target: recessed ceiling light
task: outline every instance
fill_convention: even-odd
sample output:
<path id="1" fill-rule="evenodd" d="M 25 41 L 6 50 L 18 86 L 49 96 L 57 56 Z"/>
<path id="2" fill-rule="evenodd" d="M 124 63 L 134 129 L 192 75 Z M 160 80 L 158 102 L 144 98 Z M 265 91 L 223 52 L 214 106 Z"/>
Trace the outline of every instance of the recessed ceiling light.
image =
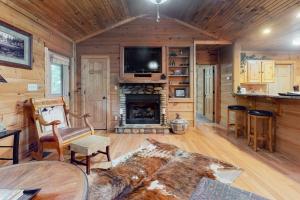
<path id="1" fill-rule="evenodd" d="M 300 46 L 300 38 L 297 38 L 293 40 L 292 43 L 294 46 Z"/>
<path id="2" fill-rule="evenodd" d="M 270 28 L 266 28 L 262 30 L 262 32 L 265 36 L 266 35 L 270 34 L 272 30 Z"/>

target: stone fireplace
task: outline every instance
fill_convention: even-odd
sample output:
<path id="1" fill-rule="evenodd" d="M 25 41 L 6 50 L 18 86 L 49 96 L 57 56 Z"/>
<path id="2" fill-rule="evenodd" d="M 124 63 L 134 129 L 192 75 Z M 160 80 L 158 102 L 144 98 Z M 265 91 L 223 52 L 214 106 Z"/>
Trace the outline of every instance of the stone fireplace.
<path id="1" fill-rule="evenodd" d="M 167 103 L 167 90 L 165 84 L 144 84 L 122 83 L 120 86 L 120 109 L 123 115 L 123 122 L 124 126 L 120 126 L 116 127 L 116 133 L 164 133 L 169 132 L 168 126 L 162 126 L 163 119 L 167 123 L 167 115 L 162 113 L 166 113 Z"/>

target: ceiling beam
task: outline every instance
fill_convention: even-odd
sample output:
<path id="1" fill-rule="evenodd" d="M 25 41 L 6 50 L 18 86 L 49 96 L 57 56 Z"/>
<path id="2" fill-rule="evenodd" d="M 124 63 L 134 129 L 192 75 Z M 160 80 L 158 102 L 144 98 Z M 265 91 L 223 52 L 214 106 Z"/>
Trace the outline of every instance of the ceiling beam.
<path id="1" fill-rule="evenodd" d="M 2 3 L 11 8 L 15 10 L 26 17 L 30 19 L 36 23 L 49 30 L 63 38 L 69 41 L 70 42 L 74 42 L 74 40 L 62 33 L 60 31 L 53 27 L 48 24 L 24 9 L 18 6 L 14 3 L 9 0 L 0 0 Z"/>
<path id="2" fill-rule="evenodd" d="M 116 23 L 103 29 L 97 31 L 81 38 L 75 41 L 77 43 L 79 43 L 88 39 L 96 36 L 103 33 L 111 30 L 118 27 L 133 21 L 139 18 L 143 18 L 141 17 L 147 16 L 143 14 L 144 15 L 140 15 L 133 17 L 128 18 L 122 21 Z"/>
<path id="3" fill-rule="evenodd" d="M 232 44 L 232 42 L 227 40 L 198 40 L 194 41 L 194 44 L 199 45 L 228 45 Z"/>

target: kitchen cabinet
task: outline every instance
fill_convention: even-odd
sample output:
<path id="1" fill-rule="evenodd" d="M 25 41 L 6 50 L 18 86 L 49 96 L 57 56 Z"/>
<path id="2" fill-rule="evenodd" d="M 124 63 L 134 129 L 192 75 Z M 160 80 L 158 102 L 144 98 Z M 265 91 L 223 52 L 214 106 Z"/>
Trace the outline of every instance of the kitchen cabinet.
<path id="1" fill-rule="evenodd" d="M 274 61 L 270 60 L 264 60 L 266 61 L 262 61 L 261 68 L 262 78 L 261 82 L 266 83 L 270 83 L 275 82 L 275 66 Z"/>
<path id="2" fill-rule="evenodd" d="M 261 83 L 261 61 L 257 60 L 250 60 L 248 61 L 247 62 L 247 82 L 250 83 Z"/>
<path id="3" fill-rule="evenodd" d="M 243 79 L 247 79 L 243 82 L 246 83 L 258 83 L 256 84 L 265 83 L 270 83 L 275 82 L 275 64 L 273 60 L 249 60 L 247 61 L 246 70 L 246 74 L 245 78 L 240 78 Z"/>

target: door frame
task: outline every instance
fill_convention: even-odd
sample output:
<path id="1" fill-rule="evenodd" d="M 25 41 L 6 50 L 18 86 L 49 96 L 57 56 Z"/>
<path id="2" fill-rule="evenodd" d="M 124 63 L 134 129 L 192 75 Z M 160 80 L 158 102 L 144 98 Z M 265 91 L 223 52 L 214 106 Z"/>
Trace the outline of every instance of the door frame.
<path id="1" fill-rule="evenodd" d="M 110 86 L 110 57 L 107 55 L 96 55 L 90 54 L 92 55 L 82 55 L 81 58 L 81 96 L 81 113 L 84 114 L 85 114 L 85 106 L 84 108 L 85 102 L 85 96 L 83 88 L 83 80 L 82 76 L 83 72 L 83 60 L 86 59 L 107 59 L 107 91 L 106 106 L 107 110 L 106 115 L 106 129 L 103 130 L 108 130 L 110 129 L 110 125 L 109 123 L 111 116 L 111 106 L 110 108 L 111 103 Z"/>

